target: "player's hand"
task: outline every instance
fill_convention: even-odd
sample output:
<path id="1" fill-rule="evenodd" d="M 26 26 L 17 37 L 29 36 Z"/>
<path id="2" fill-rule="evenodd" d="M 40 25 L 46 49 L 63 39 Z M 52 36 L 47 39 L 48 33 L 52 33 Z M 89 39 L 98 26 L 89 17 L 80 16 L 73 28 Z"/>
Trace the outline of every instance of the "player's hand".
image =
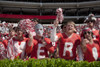
<path id="1" fill-rule="evenodd" d="M 82 45 L 81 45 L 83 52 L 86 52 L 86 44 L 90 42 L 86 39 L 83 39 L 82 41 Z"/>
<path id="2" fill-rule="evenodd" d="M 77 32 L 75 28 L 73 28 L 73 32 Z"/>
<path id="3" fill-rule="evenodd" d="M 83 39 L 82 42 L 82 46 L 86 46 L 87 43 L 89 43 L 88 39 Z"/>
<path id="4" fill-rule="evenodd" d="M 32 32 L 29 32 L 29 38 L 32 39 L 33 39 L 33 37 Z"/>
<path id="5" fill-rule="evenodd" d="M 46 44 L 45 40 L 43 36 L 41 39 L 43 45 L 47 45 L 47 42 Z"/>
<path id="6" fill-rule="evenodd" d="M 57 27 L 59 23 L 58 19 L 57 18 L 54 22 L 54 26 Z"/>
<path id="7" fill-rule="evenodd" d="M 82 41 L 82 45 L 87 45 L 85 44 L 89 43 L 88 39 L 83 39 Z"/>
<path id="8" fill-rule="evenodd" d="M 29 39 L 28 44 L 29 46 L 33 45 L 33 37 L 31 32 L 29 32 Z"/>

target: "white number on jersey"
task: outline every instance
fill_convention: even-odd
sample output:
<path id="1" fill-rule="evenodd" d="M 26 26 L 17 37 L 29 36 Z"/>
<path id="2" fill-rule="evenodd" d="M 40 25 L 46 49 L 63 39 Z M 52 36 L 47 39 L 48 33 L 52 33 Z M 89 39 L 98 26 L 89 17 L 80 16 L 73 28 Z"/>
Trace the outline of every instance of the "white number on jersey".
<path id="1" fill-rule="evenodd" d="M 98 58 L 98 53 L 96 47 L 93 47 L 92 49 L 92 53 L 95 60 L 99 59 Z"/>
<path id="2" fill-rule="evenodd" d="M 66 54 L 66 51 L 69 51 L 70 53 L 70 57 L 74 56 L 73 55 L 72 49 L 73 47 L 73 43 L 69 42 L 66 42 L 64 47 L 63 56 L 67 55 Z"/>
<path id="3" fill-rule="evenodd" d="M 44 45 L 39 43 L 38 46 L 37 54 L 37 58 L 40 59 L 45 58 L 45 55 L 40 55 L 41 51 L 43 53 L 45 51 L 40 49 L 43 47 L 44 47 Z"/>
<path id="4" fill-rule="evenodd" d="M 17 41 L 16 41 L 14 42 L 14 46 L 13 46 L 14 48 L 13 52 L 14 50 L 14 55 L 17 56 L 20 52 L 21 54 L 21 59 L 24 58 L 25 50 L 26 46 L 26 42 L 21 42 L 19 46 L 19 42 Z"/>

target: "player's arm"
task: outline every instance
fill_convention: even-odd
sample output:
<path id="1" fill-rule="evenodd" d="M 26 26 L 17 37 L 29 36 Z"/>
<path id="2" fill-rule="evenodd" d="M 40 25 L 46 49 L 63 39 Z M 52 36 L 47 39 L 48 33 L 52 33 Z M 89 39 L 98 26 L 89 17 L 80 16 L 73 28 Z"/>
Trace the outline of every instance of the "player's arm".
<path id="1" fill-rule="evenodd" d="M 31 52 L 33 48 L 34 44 L 34 42 L 33 37 L 31 33 L 29 33 L 29 38 L 26 45 L 26 50 L 25 50 L 27 54 Z"/>
<path id="2" fill-rule="evenodd" d="M 52 44 L 52 42 L 48 39 L 50 41 L 46 41 L 47 44 L 45 46 L 47 50 L 51 53 L 54 53 L 55 49 L 55 48 Z"/>
<path id="3" fill-rule="evenodd" d="M 56 35 L 56 29 L 58 25 L 58 23 L 59 23 L 57 19 L 54 21 L 53 29 L 51 33 L 51 37 L 50 38 L 52 42 L 56 42 L 58 39 Z"/>
<path id="4" fill-rule="evenodd" d="M 7 41 L 6 39 L 1 42 L 4 44 L 5 48 L 7 48 L 8 43 L 8 39 Z"/>
<path id="5" fill-rule="evenodd" d="M 83 61 L 84 57 L 83 59 L 83 54 L 81 46 L 81 39 L 79 35 L 76 37 L 80 40 L 77 40 L 77 46 L 78 44 L 77 49 L 78 61 Z"/>
<path id="6" fill-rule="evenodd" d="M 86 44 L 90 42 L 86 39 L 82 39 L 81 43 L 82 51 L 85 52 L 86 52 L 86 48 L 87 50 L 86 45 Z"/>
<path id="7" fill-rule="evenodd" d="M 83 61 L 84 57 L 83 59 L 83 54 L 82 49 L 80 45 L 78 45 L 77 50 L 78 57 L 78 61 Z"/>
<path id="8" fill-rule="evenodd" d="M 29 36 L 28 46 L 32 46 L 33 44 L 33 37 L 31 32 L 30 31 Z"/>

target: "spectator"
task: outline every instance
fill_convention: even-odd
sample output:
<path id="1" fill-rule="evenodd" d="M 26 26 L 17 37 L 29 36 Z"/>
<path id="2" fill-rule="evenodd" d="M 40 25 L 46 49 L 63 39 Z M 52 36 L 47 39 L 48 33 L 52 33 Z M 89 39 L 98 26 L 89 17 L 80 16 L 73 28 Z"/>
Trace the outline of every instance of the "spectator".
<path id="1" fill-rule="evenodd" d="M 31 53 L 31 58 L 39 59 L 48 58 L 48 53 L 49 47 L 47 46 L 51 44 L 51 42 L 49 38 L 45 38 L 43 35 L 44 29 L 43 31 L 43 26 L 41 24 L 37 24 L 35 27 L 36 36 L 35 36 L 33 41 L 33 45 L 29 44 L 27 46 L 26 50 L 27 54 L 30 53 Z"/>
<path id="2" fill-rule="evenodd" d="M 33 18 L 35 19 L 30 19 L 36 24 L 34 25 L 38 24 L 39 20 L 38 18 Z"/>
<path id="3" fill-rule="evenodd" d="M 99 30 L 97 30 L 94 28 L 96 21 L 96 16 L 95 18 L 94 14 L 89 14 L 89 15 L 85 20 L 84 22 L 86 22 L 88 26 L 92 31 L 93 33 L 93 37 L 96 39 L 100 38 L 99 37 Z"/>
<path id="4" fill-rule="evenodd" d="M 0 60 L 5 59 L 7 59 L 7 51 L 5 46 L 0 40 Z"/>
<path id="5" fill-rule="evenodd" d="M 51 41 L 54 42 L 59 41 L 59 49 L 58 53 L 59 51 L 58 57 L 63 58 L 67 60 L 76 60 L 77 53 L 75 52 L 80 49 L 78 47 L 80 44 L 80 36 L 78 34 L 74 33 L 75 29 L 75 23 L 72 21 L 68 21 L 65 25 L 66 29 L 65 27 L 65 32 L 61 33 L 58 33 L 56 36 L 56 27 L 57 27 L 59 22 L 58 22 L 57 18 L 56 21 L 54 23 L 53 30 L 51 36 Z M 80 56 L 79 57 L 80 59 Z"/>
<path id="6" fill-rule="evenodd" d="M 89 61 L 90 62 L 98 60 L 100 56 L 99 55 L 100 51 L 99 42 L 94 40 L 93 39 L 93 33 L 90 28 L 87 28 L 83 29 L 83 35 L 82 46 L 81 44 L 83 53 L 83 58 L 85 61 Z"/>
<path id="7" fill-rule="evenodd" d="M 8 58 L 13 60 L 14 59 L 15 59 L 19 56 L 20 59 L 24 59 L 25 58 L 25 54 L 26 44 L 31 44 L 31 38 L 28 39 L 28 38 L 23 37 L 23 30 L 21 30 L 18 26 L 16 29 L 16 36 L 9 40 L 8 43 L 8 47 L 7 56 Z"/>

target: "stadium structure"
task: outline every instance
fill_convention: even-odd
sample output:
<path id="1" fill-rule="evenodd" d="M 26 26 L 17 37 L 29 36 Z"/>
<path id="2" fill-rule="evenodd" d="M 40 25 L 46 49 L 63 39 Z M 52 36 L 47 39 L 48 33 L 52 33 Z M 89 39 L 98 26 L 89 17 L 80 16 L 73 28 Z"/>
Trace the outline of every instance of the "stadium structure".
<path id="1" fill-rule="evenodd" d="M 17 22 L 21 19 L 25 18 L 34 19 L 32 18 L 37 18 L 40 20 L 38 21 L 44 24 L 50 24 L 56 17 L 56 9 L 60 7 L 63 9 L 64 19 L 63 23 L 64 22 L 68 21 L 66 20 L 70 20 L 70 19 L 75 21 L 75 23 L 83 23 L 84 19 L 85 18 L 91 13 L 92 13 L 96 16 L 95 17 L 99 18 L 100 16 L 100 0 L 0 0 L 0 20 L 2 21 L 13 22 Z"/>

